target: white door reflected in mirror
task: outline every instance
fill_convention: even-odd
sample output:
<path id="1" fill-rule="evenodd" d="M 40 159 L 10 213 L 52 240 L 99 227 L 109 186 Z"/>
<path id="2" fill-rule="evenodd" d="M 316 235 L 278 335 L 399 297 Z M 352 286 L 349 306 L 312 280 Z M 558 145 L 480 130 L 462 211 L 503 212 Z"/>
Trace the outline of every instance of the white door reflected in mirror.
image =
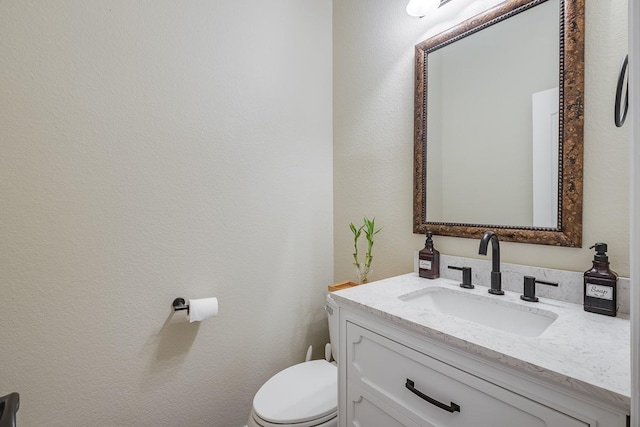
<path id="1" fill-rule="evenodd" d="M 558 87 L 544 91 L 532 95 L 533 129 L 532 159 L 533 163 L 533 227 L 557 227 L 558 221 L 558 182 L 559 172 L 558 168 L 559 162 L 559 90 Z"/>

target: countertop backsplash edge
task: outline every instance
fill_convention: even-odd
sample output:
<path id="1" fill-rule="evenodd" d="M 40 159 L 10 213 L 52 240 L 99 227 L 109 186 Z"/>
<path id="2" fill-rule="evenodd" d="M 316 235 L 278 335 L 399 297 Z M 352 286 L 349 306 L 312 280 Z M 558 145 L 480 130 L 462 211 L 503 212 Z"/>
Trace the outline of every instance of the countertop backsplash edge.
<path id="1" fill-rule="evenodd" d="M 583 272 L 579 272 L 507 263 L 501 263 L 502 281 L 502 286 L 504 290 L 523 293 L 524 276 L 532 276 L 538 279 L 558 283 L 558 287 L 540 285 L 536 286 L 536 296 L 552 299 L 575 304 L 583 304 Z M 440 277 L 455 280 L 461 280 L 461 271 L 449 269 L 448 266 L 465 267 L 472 267 L 472 283 L 486 286 L 490 285 L 491 259 L 484 260 L 440 254 Z M 629 278 L 619 277 L 617 288 L 617 301 L 618 313 L 629 314 L 630 310 L 630 283 Z M 414 251 L 414 272 L 418 273 L 418 251 Z"/>

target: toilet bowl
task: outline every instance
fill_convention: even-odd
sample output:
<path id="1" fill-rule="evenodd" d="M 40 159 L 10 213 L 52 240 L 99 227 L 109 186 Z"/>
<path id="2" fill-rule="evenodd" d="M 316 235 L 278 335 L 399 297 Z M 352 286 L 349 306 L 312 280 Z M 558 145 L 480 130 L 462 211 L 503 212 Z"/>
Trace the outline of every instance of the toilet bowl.
<path id="1" fill-rule="evenodd" d="M 258 391 L 253 400 L 253 405 L 247 427 L 337 427 L 337 367 L 335 362 L 330 362 L 322 359 L 300 363 L 280 371 L 268 380 Z M 337 306 L 328 294 L 326 309 L 328 317 L 331 348 L 334 360 L 337 360 Z"/>

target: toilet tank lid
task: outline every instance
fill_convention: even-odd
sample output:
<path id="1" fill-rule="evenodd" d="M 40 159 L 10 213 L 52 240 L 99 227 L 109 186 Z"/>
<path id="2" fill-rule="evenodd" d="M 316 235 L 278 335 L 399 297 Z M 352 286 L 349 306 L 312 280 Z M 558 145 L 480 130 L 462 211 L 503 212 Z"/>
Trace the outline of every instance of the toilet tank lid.
<path id="1" fill-rule="evenodd" d="M 314 360 L 292 366 L 276 374 L 261 387 L 255 396 L 253 402 L 253 409 L 259 417 L 269 422 L 287 424 L 301 423 L 327 416 L 337 410 L 337 366 L 323 360 Z"/>

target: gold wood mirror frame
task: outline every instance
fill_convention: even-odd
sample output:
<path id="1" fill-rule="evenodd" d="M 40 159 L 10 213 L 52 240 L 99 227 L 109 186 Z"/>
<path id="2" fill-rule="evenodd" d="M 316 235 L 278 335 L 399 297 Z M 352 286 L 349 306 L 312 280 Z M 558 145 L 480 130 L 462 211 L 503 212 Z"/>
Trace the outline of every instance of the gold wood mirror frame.
<path id="1" fill-rule="evenodd" d="M 414 233 L 424 234 L 428 230 L 437 235 L 471 238 L 478 238 L 488 229 L 494 230 L 503 241 L 571 247 L 582 247 L 583 155 L 584 60 L 584 0 L 560 0 L 559 81 L 559 145 L 558 216 L 557 227 L 551 228 L 489 224 L 475 224 L 440 222 L 429 222 L 426 217 L 427 95 L 427 59 L 430 52 L 461 39 L 546 1 L 542 0 L 508 0 L 499 5 L 417 45 L 415 49 L 414 170 Z"/>

